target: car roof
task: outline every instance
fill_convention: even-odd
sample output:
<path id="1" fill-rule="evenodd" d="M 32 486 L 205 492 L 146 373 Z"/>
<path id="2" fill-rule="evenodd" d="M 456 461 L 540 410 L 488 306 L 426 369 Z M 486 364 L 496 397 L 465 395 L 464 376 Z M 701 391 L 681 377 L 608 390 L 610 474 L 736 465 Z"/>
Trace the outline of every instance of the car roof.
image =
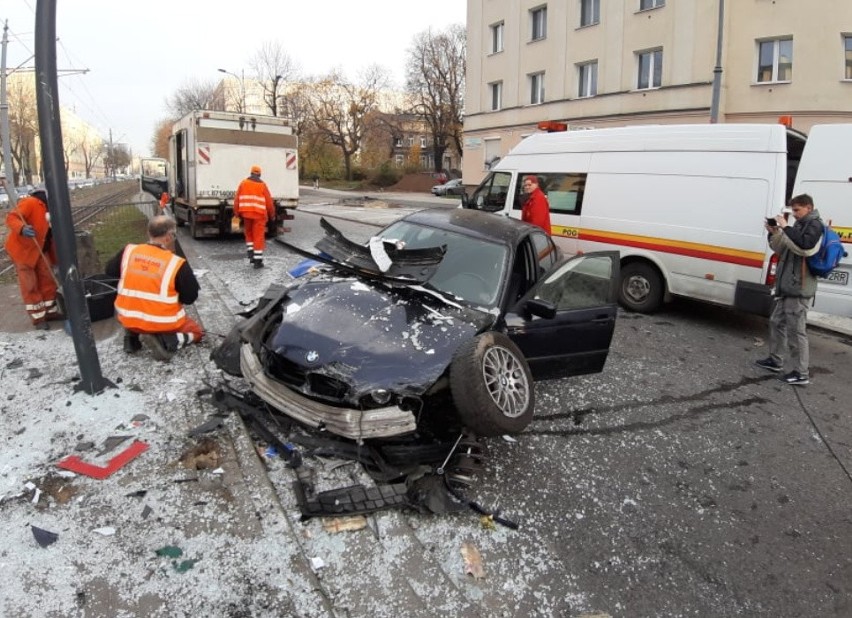
<path id="1" fill-rule="evenodd" d="M 535 226 L 507 217 L 470 209 L 456 208 L 443 208 L 439 207 L 419 211 L 406 216 L 401 220 L 456 232 L 465 235 L 493 241 L 508 245 L 515 246 L 536 227 Z"/>

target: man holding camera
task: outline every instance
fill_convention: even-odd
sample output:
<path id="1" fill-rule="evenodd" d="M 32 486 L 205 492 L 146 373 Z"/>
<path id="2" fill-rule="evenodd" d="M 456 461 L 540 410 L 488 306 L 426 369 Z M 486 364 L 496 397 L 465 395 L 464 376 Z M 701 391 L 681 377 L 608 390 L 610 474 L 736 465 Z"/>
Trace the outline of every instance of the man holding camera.
<path id="1" fill-rule="evenodd" d="M 805 385 L 809 383 L 809 344 L 806 331 L 807 309 L 816 293 L 817 280 L 807 267 L 806 258 L 818 252 L 823 232 L 823 225 L 811 197 L 805 193 L 792 198 L 790 205 L 794 221 L 792 225 L 781 215 L 767 221 L 765 225 L 770 246 L 779 257 L 776 272 L 772 313 L 770 317 L 769 348 L 770 356 L 755 362 L 759 367 L 782 374 L 786 354 L 788 350 L 793 369 L 779 378 L 790 385 Z"/>

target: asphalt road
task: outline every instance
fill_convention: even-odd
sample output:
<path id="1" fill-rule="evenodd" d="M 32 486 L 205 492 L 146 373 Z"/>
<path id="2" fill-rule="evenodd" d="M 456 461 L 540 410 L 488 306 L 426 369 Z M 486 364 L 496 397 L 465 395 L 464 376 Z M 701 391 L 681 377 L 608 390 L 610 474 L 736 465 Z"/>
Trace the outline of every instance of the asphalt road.
<path id="1" fill-rule="evenodd" d="M 652 316 L 620 312 L 606 368 L 598 375 L 538 383 L 536 419 L 516 441 L 490 439 L 488 464 L 470 496 L 520 522 L 520 530 L 485 530 L 471 514 L 439 516 L 389 512 L 371 517 L 370 532 L 300 539 L 305 555 L 324 555 L 329 566 L 321 572 L 323 592 L 339 615 L 644 616 L 852 616 L 852 386 L 852 339 L 823 331 L 811 330 L 812 384 L 793 388 L 753 366 L 753 360 L 767 356 L 764 319 L 696 303 L 679 302 Z M 182 243 L 195 268 L 205 268 L 204 291 L 221 299 L 221 321 L 204 315 L 208 329 L 227 331 L 233 314 L 300 260 L 275 242 L 269 246 L 263 271 L 249 271 L 239 239 L 192 241 L 182 232 Z M 287 240 L 310 247 L 319 237 L 318 215 L 299 210 Z M 481 552 L 486 578 L 479 580 L 458 574 L 460 546 L 471 540 Z M 289 470 L 272 466 L 267 471 L 284 512 L 296 517 Z M 353 238 L 365 238 L 375 227 L 337 219 L 334 223 Z M 351 219 L 366 207 L 350 203 L 335 209 Z M 306 194 L 305 204 L 328 202 L 327 196 Z M 405 210 L 391 208 L 372 218 L 392 218 Z M 236 285 L 252 276 L 253 286 Z"/>

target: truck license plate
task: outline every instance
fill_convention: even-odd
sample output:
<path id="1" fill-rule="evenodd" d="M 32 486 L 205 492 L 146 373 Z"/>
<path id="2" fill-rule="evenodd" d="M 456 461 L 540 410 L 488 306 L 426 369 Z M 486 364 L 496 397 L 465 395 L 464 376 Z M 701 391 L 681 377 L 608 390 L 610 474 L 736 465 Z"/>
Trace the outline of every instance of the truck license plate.
<path id="1" fill-rule="evenodd" d="M 849 279 L 849 271 L 843 271 L 835 270 L 827 275 L 826 280 L 835 284 L 842 285 L 848 285 Z"/>

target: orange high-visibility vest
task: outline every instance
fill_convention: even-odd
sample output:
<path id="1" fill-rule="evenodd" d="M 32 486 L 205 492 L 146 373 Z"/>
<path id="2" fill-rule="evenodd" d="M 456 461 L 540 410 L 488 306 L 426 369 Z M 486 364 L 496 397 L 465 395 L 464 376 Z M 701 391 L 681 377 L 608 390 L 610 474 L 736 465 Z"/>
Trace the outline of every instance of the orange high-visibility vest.
<path id="1" fill-rule="evenodd" d="M 247 219 L 273 219 L 275 215 L 274 204 L 266 184 L 262 181 L 246 178 L 240 184 L 235 195 L 234 204 L 234 214 Z"/>
<path id="2" fill-rule="evenodd" d="M 174 332 L 184 325 L 187 318 L 183 305 L 179 302 L 178 293 L 175 286 L 176 275 L 185 260 L 165 249 L 151 244 L 143 245 L 127 245 L 122 257 L 121 272 L 115 306 L 118 321 L 127 329 L 144 332 Z"/>

